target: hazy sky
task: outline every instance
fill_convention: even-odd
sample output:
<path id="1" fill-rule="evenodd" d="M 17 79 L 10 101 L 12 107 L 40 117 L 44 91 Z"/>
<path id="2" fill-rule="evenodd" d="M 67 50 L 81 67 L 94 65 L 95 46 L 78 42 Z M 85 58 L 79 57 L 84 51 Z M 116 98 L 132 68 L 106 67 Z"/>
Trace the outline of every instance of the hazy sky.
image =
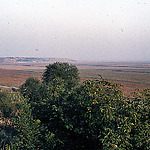
<path id="1" fill-rule="evenodd" d="M 150 0 L 0 0 L 0 57 L 7 56 L 19 56 L 42 57 L 58 57 L 69 58 L 78 60 L 113 61 L 150 61 Z"/>

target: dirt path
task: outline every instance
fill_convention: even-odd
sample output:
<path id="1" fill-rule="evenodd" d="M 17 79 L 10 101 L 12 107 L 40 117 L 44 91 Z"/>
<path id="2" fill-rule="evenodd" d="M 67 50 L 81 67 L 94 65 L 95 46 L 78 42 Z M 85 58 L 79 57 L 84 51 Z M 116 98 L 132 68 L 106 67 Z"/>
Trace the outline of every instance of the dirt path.
<path id="1" fill-rule="evenodd" d="M 8 86 L 0 85 L 0 88 L 9 89 L 13 89 L 11 88 L 18 89 L 18 87 L 10 86 Z"/>

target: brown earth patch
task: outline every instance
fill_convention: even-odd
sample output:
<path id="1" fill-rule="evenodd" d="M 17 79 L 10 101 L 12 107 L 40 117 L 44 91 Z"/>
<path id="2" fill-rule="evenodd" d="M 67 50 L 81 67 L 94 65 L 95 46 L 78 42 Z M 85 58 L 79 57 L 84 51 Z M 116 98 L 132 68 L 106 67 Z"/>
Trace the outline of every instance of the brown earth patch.
<path id="1" fill-rule="evenodd" d="M 128 82 L 124 82 L 116 81 L 116 83 L 121 84 L 123 84 L 123 88 L 122 86 L 121 91 L 125 94 L 123 95 L 129 96 L 130 94 L 131 93 L 135 91 L 135 89 L 139 89 L 140 91 L 146 89 L 150 89 L 150 85 L 143 84 L 139 84 Z"/>
<path id="2" fill-rule="evenodd" d="M 7 86 L 13 86 L 17 87 L 21 85 L 25 82 L 27 78 L 31 76 L 35 77 L 39 79 L 41 79 L 41 73 L 36 73 L 27 71 L 11 70 L 4 69 L 0 69 L 0 85 Z"/>

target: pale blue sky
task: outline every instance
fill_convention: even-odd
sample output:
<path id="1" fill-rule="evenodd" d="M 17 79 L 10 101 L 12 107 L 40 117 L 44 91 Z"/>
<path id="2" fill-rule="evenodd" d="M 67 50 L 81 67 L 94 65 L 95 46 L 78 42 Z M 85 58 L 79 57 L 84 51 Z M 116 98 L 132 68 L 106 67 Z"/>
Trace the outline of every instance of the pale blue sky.
<path id="1" fill-rule="evenodd" d="M 150 0 L 0 0 L 0 57 L 7 56 L 17 56 L 40 57 L 58 57 L 69 58 L 78 60 L 113 61 L 150 61 Z"/>

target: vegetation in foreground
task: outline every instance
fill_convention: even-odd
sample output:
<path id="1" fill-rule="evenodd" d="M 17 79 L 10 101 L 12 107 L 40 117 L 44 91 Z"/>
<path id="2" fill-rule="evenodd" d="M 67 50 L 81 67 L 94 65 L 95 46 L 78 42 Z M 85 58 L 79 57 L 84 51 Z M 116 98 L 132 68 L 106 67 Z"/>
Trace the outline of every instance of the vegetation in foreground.
<path id="1" fill-rule="evenodd" d="M 67 63 L 55 63 L 47 66 L 43 74 L 43 82 L 33 77 L 28 78 L 25 83 L 21 86 L 19 91 L 10 92 L 0 91 L 0 113 L 1 117 L 0 124 L 0 131 L 1 149 L 36 149 L 75 150 L 82 150 L 119 149 L 139 150 L 141 149 L 146 150 L 150 149 L 150 90 L 148 89 L 141 91 L 136 91 L 128 97 L 125 97 L 120 90 L 120 85 L 100 78 L 99 80 L 89 80 L 79 83 L 79 78 L 78 69 L 74 66 L 70 65 Z"/>

